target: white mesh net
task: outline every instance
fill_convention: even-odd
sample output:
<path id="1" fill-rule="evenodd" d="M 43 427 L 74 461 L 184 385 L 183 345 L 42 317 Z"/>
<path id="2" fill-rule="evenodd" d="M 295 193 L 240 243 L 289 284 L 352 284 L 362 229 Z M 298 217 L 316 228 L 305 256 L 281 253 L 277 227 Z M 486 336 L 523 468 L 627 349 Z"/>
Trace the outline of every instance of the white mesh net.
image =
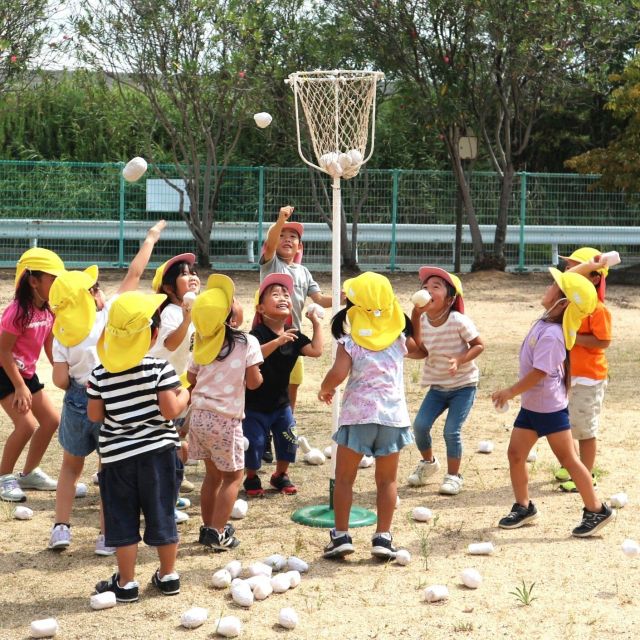
<path id="1" fill-rule="evenodd" d="M 302 106 L 318 167 L 333 177 L 351 178 L 358 174 L 361 166 L 367 161 L 366 150 L 370 124 L 375 116 L 376 83 L 385 76 L 380 72 L 335 70 L 329 71 L 297 72 L 288 77 L 295 96 L 299 138 L 299 122 L 298 103 Z"/>

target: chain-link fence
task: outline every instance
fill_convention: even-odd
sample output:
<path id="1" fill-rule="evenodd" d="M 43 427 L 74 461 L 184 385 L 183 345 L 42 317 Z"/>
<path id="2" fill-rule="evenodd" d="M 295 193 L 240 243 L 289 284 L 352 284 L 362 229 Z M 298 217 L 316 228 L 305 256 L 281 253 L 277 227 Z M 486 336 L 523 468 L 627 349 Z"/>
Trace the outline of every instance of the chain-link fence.
<path id="1" fill-rule="evenodd" d="M 172 166 L 152 167 L 138 183 L 126 183 L 121 175 L 122 163 L 109 164 L 5 161 L 0 163 L 0 266 L 12 268 L 23 250 L 38 245 L 57 251 L 68 265 L 126 266 L 138 247 L 148 225 L 163 217 L 171 223 L 153 255 L 154 264 L 180 252 L 194 249 L 194 240 L 180 213 L 180 192 L 185 187 Z M 453 269 L 456 215 L 461 206 L 454 178 L 450 172 L 364 169 L 356 178 L 342 182 L 342 201 L 351 240 L 357 234 L 351 253 L 361 267 L 380 270 L 412 270 L 425 263 Z M 594 187 L 598 176 L 519 173 L 515 178 L 509 204 L 506 252 L 509 269 L 528 270 L 546 266 L 579 245 L 592 245 L 604 250 L 617 249 L 627 261 L 635 256 L 640 239 L 640 202 L 626 194 L 605 192 Z M 331 179 L 308 168 L 229 167 L 224 170 L 213 217 L 210 252 L 212 266 L 217 269 L 256 268 L 260 245 L 269 226 L 276 218 L 279 207 L 287 203 L 296 206 L 295 218 L 305 223 L 305 263 L 316 269 L 331 269 L 331 242 L 328 222 L 331 217 Z M 475 172 L 470 177 L 471 191 L 486 247 L 491 250 L 500 195 L 498 178 L 493 173 Z M 468 271 L 473 258 L 468 227 L 464 224 L 461 247 L 461 268 Z M 184 197 L 183 209 L 189 211 L 190 201 Z"/>

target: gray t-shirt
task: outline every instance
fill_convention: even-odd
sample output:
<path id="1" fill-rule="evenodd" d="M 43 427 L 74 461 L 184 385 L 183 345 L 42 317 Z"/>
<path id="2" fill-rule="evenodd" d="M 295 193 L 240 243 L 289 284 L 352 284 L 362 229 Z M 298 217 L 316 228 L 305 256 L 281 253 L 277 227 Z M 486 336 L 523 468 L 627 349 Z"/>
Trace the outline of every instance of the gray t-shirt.
<path id="1" fill-rule="evenodd" d="M 306 297 L 320 291 L 320 287 L 315 281 L 309 270 L 301 264 L 293 263 L 289 264 L 281 260 L 275 252 L 273 258 L 263 263 L 261 258 L 260 269 L 260 279 L 261 281 L 268 275 L 272 273 L 287 273 L 293 278 L 294 284 L 294 294 L 292 300 L 293 307 L 292 311 L 293 325 L 296 329 L 301 330 L 302 315 Z"/>

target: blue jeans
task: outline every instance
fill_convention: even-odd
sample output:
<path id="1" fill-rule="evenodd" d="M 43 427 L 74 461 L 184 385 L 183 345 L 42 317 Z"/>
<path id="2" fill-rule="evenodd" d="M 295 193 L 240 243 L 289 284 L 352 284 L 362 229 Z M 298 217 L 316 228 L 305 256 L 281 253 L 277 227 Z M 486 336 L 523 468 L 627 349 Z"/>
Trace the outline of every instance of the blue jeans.
<path id="1" fill-rule="evenodd" d="M 98 449 L 99 431 L 102 423 L 91 422 L 87 415 L 87 399 L 86 387 L 71 378 L 64 396 L 60 424 L 58 432 L 58 440 L 65 451 L 74 456 L 85 457 Z"/>
<path id="2" fill-rule="evenodd" d="M 249 447 L 245 452 L 245 468 L 256 471 L 261 468 L 261 462 L 265 449 L 268 434 L 272 433 L 275 452 L 277 461 L 295 462 L 297 449 L 297 437 L 295 429 L 296 423 L 290 405 L 287 405 L 273 412 L 261 412 L 245 408 L 245 417 L 242 424 L 243 433 L 249 442 Z"/>
<path id="3" fill-rule="evenodd" d="M 417 448 L 422 451 L 432 448 L 431 430 L 436 419 L 448 409 L 444 427 L 444 435 L 447 457 L 451 458 L 460 459 L 462 455 L 461 429 L 472 407 L 476 395 L 477 387 L 472 385 L 454 389 L 430 388 L 422 403 L 414 422 L 414 431 Z"/>

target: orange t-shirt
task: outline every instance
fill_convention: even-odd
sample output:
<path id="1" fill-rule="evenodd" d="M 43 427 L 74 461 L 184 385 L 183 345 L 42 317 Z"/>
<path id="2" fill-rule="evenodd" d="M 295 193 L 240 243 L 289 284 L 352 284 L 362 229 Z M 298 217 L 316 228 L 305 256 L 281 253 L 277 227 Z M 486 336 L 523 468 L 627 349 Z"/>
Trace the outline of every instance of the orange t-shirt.
<path id="1" fill-rule="evenodd" d="M 598 380 L 607 379 L 608 365 L 604 348 L 588 348 L 576 344 L 571 351 L 570 356 L 571 376 L 584 377 Z M 611 314 L 602 302 L 598 301 L 595 311 L 589 316 L 584 319 L 578 331 L 578 335 L 583 334 L 592 334 L 600 340 L 611 340 Z"/>

